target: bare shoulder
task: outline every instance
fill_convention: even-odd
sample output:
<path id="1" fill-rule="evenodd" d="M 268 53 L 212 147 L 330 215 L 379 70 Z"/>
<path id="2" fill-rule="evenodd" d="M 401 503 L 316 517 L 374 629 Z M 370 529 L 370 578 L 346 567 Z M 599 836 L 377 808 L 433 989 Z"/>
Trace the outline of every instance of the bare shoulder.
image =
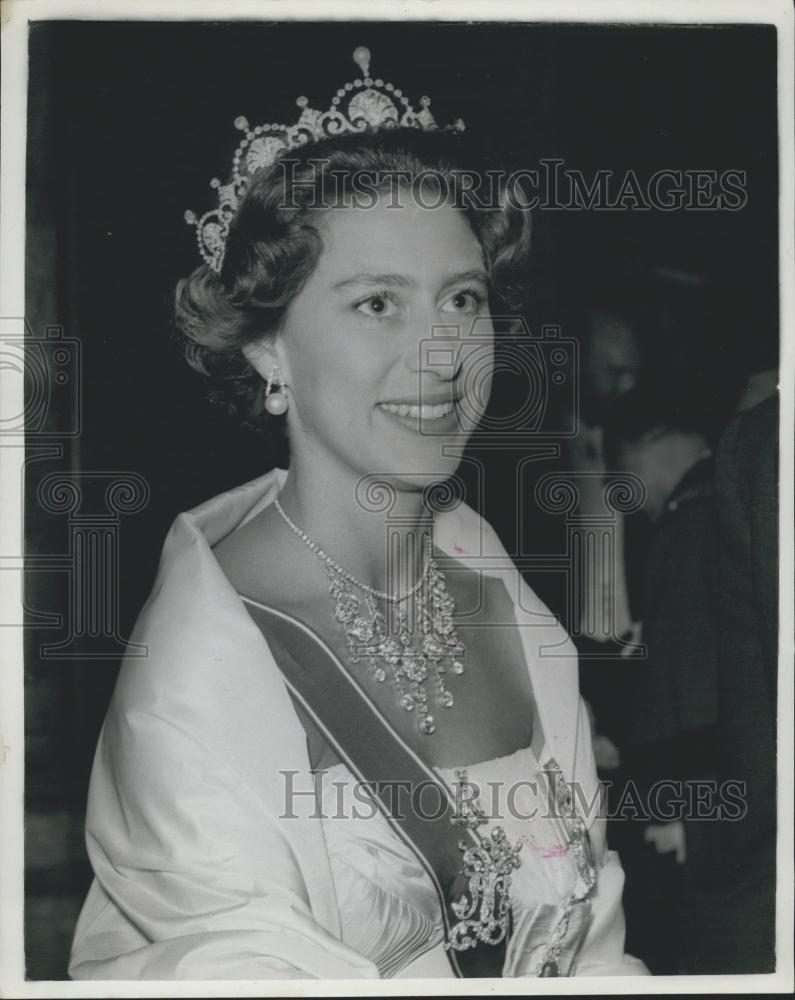
<path id="1" fill-rule="evenodd" d="M 282 550 L 283 542 L 278 531 L 274 527 L 270 513 L 267 509 L 228 535 L 213 547 L 213 552 L 226 577 L 238 593 L 263 603 L 283 607 L 290 602 L 294 577 L 290 571 L 291 564 Z"/>
<path id="2" fill-rule="evenodd" d="M 297 549 L 292 538 L 286 538 L 271 510 L 266 509 L 216 544 L 212 550 L 221 568 L 234 588 L 242 595 L 285 611 L 305 620 L 317 601 L 325 599 L 324 576 L 318 573 L 315 556 Z"/>

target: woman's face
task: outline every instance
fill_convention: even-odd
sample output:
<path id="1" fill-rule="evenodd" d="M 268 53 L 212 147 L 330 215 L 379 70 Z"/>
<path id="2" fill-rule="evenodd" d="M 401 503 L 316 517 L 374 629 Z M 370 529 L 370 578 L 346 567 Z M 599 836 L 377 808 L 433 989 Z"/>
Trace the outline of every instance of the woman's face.
<path id="1" fill-rule="evenodd" d="M 342 208 L 326 212 L 318 221 L 324 247 L 312 276 L 287 310 L 284 325 L 272 348 L 288 384 L 288 424 L 293 460 L 326 460 L 346 466 L 357 476 L 378 473 L 393 482 L 415 487 L 452 474 L 459 463 L 457 455 L 483 413 L 490 391 L 493 356 L 493 330 L 489 313 L 487 276 L 479 243 L 464 215 L 450 206 L 422 207 L 408 192 L 398 199 L 384 196 L 371 208 Z"/>

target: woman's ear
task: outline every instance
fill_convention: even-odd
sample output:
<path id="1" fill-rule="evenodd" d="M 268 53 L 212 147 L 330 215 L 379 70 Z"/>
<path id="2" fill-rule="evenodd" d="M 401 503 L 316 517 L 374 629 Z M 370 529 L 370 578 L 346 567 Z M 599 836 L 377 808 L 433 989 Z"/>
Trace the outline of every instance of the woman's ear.
<path id="1" fill-rule="evenodd" d="M 278 365 L 284 377 L 285 383 L 288 381 L 285 362 L 281 352 L 276 346 L 272 338 L 266 337 L 246 344 L 240 349 L 248 361 L 264 380 L 268 378 L 273 364 Z"/>

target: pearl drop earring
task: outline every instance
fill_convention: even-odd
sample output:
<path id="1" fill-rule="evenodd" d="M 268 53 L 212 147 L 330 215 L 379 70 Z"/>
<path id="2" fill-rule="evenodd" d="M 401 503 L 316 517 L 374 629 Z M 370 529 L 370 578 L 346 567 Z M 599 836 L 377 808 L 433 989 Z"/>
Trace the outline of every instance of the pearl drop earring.
<path id="1" fill-rule="evenodd" d="M 284 414 L 288 407 L 288 402 L 283 381 L 283 377 L 280 368 L 276 363 L 270 365 L 266 382 L 266 392 L 265 409 L 271 415 L 276 416 Z M 274 392 L 274 384 L 279 386 Z"/>

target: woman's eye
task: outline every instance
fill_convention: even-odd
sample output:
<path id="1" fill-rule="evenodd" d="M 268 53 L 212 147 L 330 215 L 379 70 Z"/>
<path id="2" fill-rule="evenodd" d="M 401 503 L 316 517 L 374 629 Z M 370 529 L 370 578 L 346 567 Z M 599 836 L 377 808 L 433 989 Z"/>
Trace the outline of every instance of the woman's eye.
<path id="1" fill-rule="evenodd" d="M 478 290 L 472 289 L 457 291 L 443 304 L 442 311 L 473 313 L 478 311 L 483 302 L 485 297 L 483 293 Z"/>
<path id="2" fill-rule="evenodd" d="M 395 305 L 387 295 L 378 293 L 370 296 L 366 299 L 361 301 L 356 304 L 355 308 L 367 316 L 377 318 L 381 318 L 391 315 L 395 310 Z"/>

